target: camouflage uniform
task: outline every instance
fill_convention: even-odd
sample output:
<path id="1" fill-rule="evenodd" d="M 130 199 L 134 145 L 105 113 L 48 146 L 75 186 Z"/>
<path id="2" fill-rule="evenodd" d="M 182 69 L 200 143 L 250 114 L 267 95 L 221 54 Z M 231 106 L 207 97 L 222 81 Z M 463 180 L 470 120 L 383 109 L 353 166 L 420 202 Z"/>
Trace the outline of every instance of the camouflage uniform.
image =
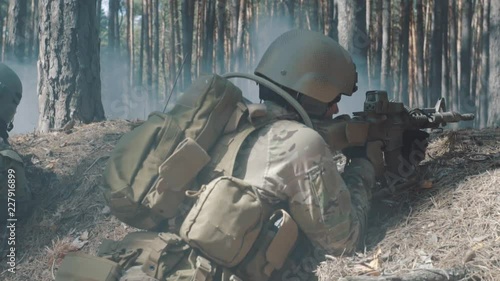
<path id="1" fill-rule="evenodd" d="M 290 120 L 279 120 L 259 130 L 248 138 L 238 156 L 238 165 L 235 171 L 235 176 L 241 178 L 259 188 L 261 195 L 271 201 L 288 203 L 289 211 L 294 219 L 313 244 L 331 254 L 339 254 L 351 252 L 355 249 L 361 237 L 366 224 L 366 219 L 371 195 L 369 190 L 375 181 L 375 175 L 373 167 L 367 159 L 352 159 L 346 167 L 342 175 L 337 171 L 337 167 L 329 147 L 320 135 L 315 131 L 298 122 Z M 274 113 L 281 110 L 281 116 L 291 115 L 286 110 L 270 103 L 266 103 Z"/>
<path id="2" fill-rule="evenodd" d="M 0 225 L 3 229 L 0 233 L 0 253 L 3 255 L 2 251 L 7 241 L 5 238 L 8 233 L 5 228 L 7 222 L 7 218 L 21 219 L 27 216 L 32 206 L 31 202 L 32 196 L 31 192 L 27 184 L 24 167 L 21 158 L 17 152 L 13 150 L 8 141 L 8 132 L 12 127 L 12 120 L 22 97 L 22 84 L 16 73 L 5 64 L 0 63 Z M 14 177 L 9 178 L 9 171 Z M 12 200 L 8 201 L 9 196 Z"/>

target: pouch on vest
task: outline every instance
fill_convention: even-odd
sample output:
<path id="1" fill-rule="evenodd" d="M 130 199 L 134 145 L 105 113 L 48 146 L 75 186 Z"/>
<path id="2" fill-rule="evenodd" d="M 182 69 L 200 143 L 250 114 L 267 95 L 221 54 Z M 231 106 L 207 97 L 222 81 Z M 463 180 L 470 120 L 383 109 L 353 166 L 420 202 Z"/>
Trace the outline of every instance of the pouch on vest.
<path id="1" fill-rule="evenodd" d="M 107 259 L 76 252 L 73 252 L 66 255 L 62 263 L 57 272 L 55 280 L 58 281 L 118 281 L 121 276 L 121 269 L 118 264 Z"/>
<path id="2" fill-rule="evenodd" d="M 123 279 L 128 280 L 135 280 L 139 278 L 146 281 L 149 276 L 158 280 L 179 281 L 183 280 L 212 281 L 216 268 L 211 262 L 200 255 L 190 247 L 178 236 L 172 233 L 140 232 L 130 233 L 120 241 L 104 240 L 99 250 L 98 256 L 104 257 L 117 263 L 123 268 Z"/>
<path id="3" fill-rule="evenodd" d="M 199 77 L 180 98 L 172 110 L 166 114 L 158 112 L 152 113 L 144 123 L 122 137 L 111 154 L 103 175 L 104 182 L 103 188 L 107 202 L 113 214 L 122 221 L 137 228 L 153 230 L 167 220 L 178 215 L 185 198 L 184 192 L 187 188 L 194 189 L 198 186 L 195 181 L 198 172 L 211 160 L 207 153 L 222 134 L 228 121 L 234 113 L 238 103 L 242 100 L 241 91 L 229 81 L 216 75 Z"/>
<path id="4" fill-rule="evenodd" d="M 241 262 L 248 253 L 259 235 L 264 221 L 271 212 L 271 207 L 265 202 L 261 201 L 253 186 L 239 179 L 227 176 L 223 176 L 215 179 L 200 189 L 197 200 L 186 217 L 180 228 L 180 236 L 193 247 L 198 249 L 210 259 L 223 266 L 232 267 Z"/>
<path id="5" fill-rule="evenodd" d="M 294 248 L 298 239 L 299 233 L 299 228 L 295 222 L 285 210 L 280 209 L 274 212 L 263 228 L 256 242 L 241 264 L 236 267 L 236 274 L 244 280 L 260 280 L 265 281 L 270 278 L 273 272 L 282 268 L 289 255 Z"/>

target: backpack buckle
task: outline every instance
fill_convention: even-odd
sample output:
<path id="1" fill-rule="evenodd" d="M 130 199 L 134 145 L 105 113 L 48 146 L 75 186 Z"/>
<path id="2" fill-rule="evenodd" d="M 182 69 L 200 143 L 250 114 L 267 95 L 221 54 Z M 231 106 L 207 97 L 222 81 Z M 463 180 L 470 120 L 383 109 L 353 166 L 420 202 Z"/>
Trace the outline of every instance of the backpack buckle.
<path id="1" fill-rule="evenodd" d="M 211 274 L 212 272 L 212 266 L 209 260 L 201 256 L 197 256 L 196 261 L 196 267 L 207 273 Z"/>

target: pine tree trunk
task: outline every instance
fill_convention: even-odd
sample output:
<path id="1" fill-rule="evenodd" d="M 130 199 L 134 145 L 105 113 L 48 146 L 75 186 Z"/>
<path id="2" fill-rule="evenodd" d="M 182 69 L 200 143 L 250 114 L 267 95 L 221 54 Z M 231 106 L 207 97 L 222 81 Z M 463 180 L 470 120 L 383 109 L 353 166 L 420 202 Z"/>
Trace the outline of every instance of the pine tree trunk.
<path id="1" fill-rule="evenodd" d="M 240 0 L 239 9 L 239 14 L 238 19 L 236 43 L 235 53 L 236 57 L 236 71 L 240 71 L 243 64 L 243 54 L 244 48 L 243 44 L 244 40 L 244 33 L 246 26 L 246 1 L 244 0 Z"/>
<path id="2" fill-rule="evenodd" d="M 215 25 L 215 4 L 216 0 L 208 0 L 208 6 L 206 19 L 206 23 L 205 30 L 206 30 L 205 35 L 203 42 L 204 42 L 202 50 L 203 52 L 202 59 L 203 63 L 202 72 L 207 73 L 212 72 L 213 64 L 214 39 Z"/>
<path id="3" fill-rule="evenodd" d="M 402 12 L 401 21 L 402 30 L 401 33 L 401 70 L 400 91 L 398 95 L 400 101 L 407 105 L 409 104 L 409 94 L 408 90 L 409 86 L 409 62 L 408 64 L 409 56 L 409 48 L 410 22 L 409 20 L 411 12 L 411 5 L 409 0 L 403 0 L 401 3 L 401 14 Z"/>
<path id="4" fill-rule="evenodd" d="M 147 27 L 146 19 L 144 15 L 146 11 L 144 10 L 147 8 L 145 0 L 143 0 L 141 4 L 141 30 L 139 58 L 138 78 L 137 81 L 139 87 L 143 86 L 144 63 L 145 41 L 145 35 Z"/>
<path id="5" fill-rule="evenodd" d="M 486 127 L 488 123 L 488 90 L 489 68 L 489 35 L 490 13 L 490 0 L 482 0 L 482 16 L 480 24 L 481 25 L 480 42 L 480 68 L 479 85 L 479 89 L 476 95 L 476 106 L 478 113 L 476 117 L 475 122 L 477 127 L 482 128 Z"/>
<path id="6" fill-rule="evenodd" d="M 27 25 L 27 0 L 9 0 L 9 15 L 7 23 L 7 33 L 8 35 L 5 53 L 7 59 L 13 59 L 19 62 L 23 62 L 25 58 L 25 50 L 26 46 L 25 29 Z"/>
<path id="7" fill-rule="evenodd" d="M 338 11 L 339 19 L 338 23 L 339 31 L 339 42 L 352 56 L 357 68 L 358 77 L 367 77 L 366 49 L 370 46 L 370 41 L 365 30 L 366 26 L 366 12 L 363 1 L 357 0 L 338 0 Z"/>
<path id="8" fill-rule="evenodd" d="M 472 54 L 471 50 L 472 46 L 472 34 L 471 30 L 473 6 L 472 0 L 463 0 L 462 4 L 462 8 L 461 27 L 462 28 L 460 44 L 461 44 L 460 49 L 460 110 L 463 112 L 474 112 L 474 100 L 471 94 L 470 86 L 471 76 L 471 60 Z"/>
<path id="9" fill-rule="evenodd" d="M 335 30 L 337 27 L 335 26 L 334 17 L 334 0 L 326 0 L 326 14 L 325 33 L 326 35 L 336 40 L 335 35 Z"/>
<path id="10" fill-rule="evenodd" d="M 498 51 L 500 48 L 500 2 L 496 0 L 490 0 L 489 5 L 490 5 L 489 16 L 490 21 L 489 24 L 489 68 L 488 91 L 488 103 L 489 113 L 487 122 L 488 126 L 500 126 L 500 114 L 499 110 L 500 102 L 500 55 Z"/>
<path id="11" fill-rule="evenodd" d="M 217 0 L 217 12 L 216 16 L 217 26 L 217 42 L 216 59 L 216 63 L 218 66 L 217 71 L 222 74 L 226 72 L 225 65 L 225 61 L 224 56 L 225 52 L 224 48 L 225 36 L 224 27 L 225 29 L 225 10 L 226 0 Z"/>
<path id="12" fill-rule="evenodd" d="M 160 27 L 159 22 L 159 11 L 160 9 L 159 4 L 159 0 L 154 0 L 152 6 L 154 18 L 153 33 L 153 55 L 154 67 L 153 88 L 154 103 L 157 104 L 159 97 L 159 75 L 160 71 L 159 64 L 160 57 L 159 56 L 160 52 L 159 47 L 160 38 L 159 31 Z"/>
<path id="13" fill-rule="evenodd" d="M 185 50 L 184 51 L 182 47 L 181 32 L 181 20 L 179 15 L 178 2 L 179 1 L 175 0 L 174 3 L 174 10 L 175 14 L 174 18 L 176 22 L 175 29 L 176 42 L 177 64 L 179 69 L 178 72 L 181 72 L 184 67 L 183 64 L 187 59 L 188 55 Z M 179 78 L 178 83 L 180 87 L 179 87 L 182 91 L 184 83 L 183 75 L 179 75 Z M 186 60 L 183 60 L 185 56 Z M 184 73 L 179 73 L 182 74 Z"/>
<path id="14" fill-rule="evenodd" d="M 389 91 L 392 85 L 391 86 L 389 78 L 390 64 L 390 44 L 389 46 L 390 38 L 390 30 L 391 14 L 390 10 L 391 4 L 391 0 L 383 0 L 382 21 L 382 49 L 381 72 L 381 89 Z"/>
<path id="15" fill-rule="evenodd" d="M 431 55 L 429 83 L 429 98 L 431 102 L 436 102 L 441 95 L 441 84 L 442 62 L 441 58 L 443 55 L 443 26 L 441 21 L 443 9 L 443 5 L 442 2 L 435 2 L 433 8 L 434 17 L 432 22 L 431 49 L 430 51 Z"/>
<path id="16" fill-rule="evenodd" d="M 423 44 L 424 40 L 424 31 L 423 8 L 422 1 L 417 0 L 416 9 L 416 20 L 417 18 L 416 27 L 416 36 L 415 38 L 416 56 L 415 60 L 417 64 L 416 71 L 415 99 L 416 105 L 421 107 L 425 105 L 424 102 L 425 89 L 424 78 L 424 48 Z"/>
<path id="17" fill-rule="evenodd" d="M 0 50 L 0 58 L 3 62 L 4 58 L 3 59 L 4 50 L 4 35 L 5 37 L 4 27 L 5 27 L 8 14 L 7 13 L 9 12 L 2 9 L 0 9 Z"/>
<path id="18" fill-rule="evenodd" d="M 102 7 L 102 0 L 96 0 L 97 4 L 96 11 L 96 15 L 97 27 L 100 33 L 101 25 Z"/>
<path id="19" fill-rule="evenodd" d="M 65 0 L 64 5 L 60 5 L 60 1 L 52 0 L 40 0 L 39 6 L 40 16 L 40 54 L 38 62 L 39 75 L 38 88 L 40 113 L 39 117 L 38 130 L 42 132 L 60 128 L 71 120 L 87 123 L 104 120 L 104 112 L 101 99 L 100 63 L 98 30 L 96 24 L 96 1 Z"/>
<path id="20" fill-rule="evenodd" d="M 443 37 L 443 44 L 442 67 L 442 71 L 441 78 L 442 76 L 441 90 L 442 96 L 448 98 L 448 93 L 450 86 L 450 78 L 449 73 L 450 69 L 448 61 L 449 61 L 449 54 L 448 25 L 449 11 L 448 6 L 450 0 L 442 0 L 442 13 L 443 15 L 441 21 L 441 25 L 443 28 L 442 39 Z"/>
<path id="21" fill-rule="evenodd" d="M 382 71 L 381 67 L 382 63 L 382 56 L 383 48 L 382 50 L 383 38 L 383 6 L 381 1 L 367 0 L 367 2 L 371 2 L 367 6 L 367 12 L 370 16 L 365 19 L 371 22 L 367 24 L 369 37 L 372 43 L 368 45 L 367 51 L 369 54 L 366 59 L 370 61 L 367 65 L 367 75 L 370 89 L 381 89 L 381 75 Z M 368 13 L 368 7 L 371 11 Z M 409 17 L 405 19 L 408 21 Z"/>
<path id="22" fill-rule="evenodd" d="M 33 35 L 30 37 L 34 40 L 32 41 L 30 46 L 32 50 L 32 57 L 30 58 L 34 61 L 37 60 L 38 56 L 39 48 L 39 15 L 38 4 L 39 0 L 32 0 L 32 7 L 33 11 L 32 20 L 32 29 Z"/>
<path id="23" fill-rule="evenodd" d="M 108 10 L 109 15 L 108 18 L 108 43 L 109 48 L 114 55 L 117 50 L 119 50 L 119 45 L 118 16 L 119 4 L 119 0 L 109 0 L 109 5 Z"/>
<path id="24" fill-rule="evenodd" d="M 449 101 L 450 109 L 455 110 L 459 110 L 459 101 L 460 95 L 458 91 L 458 76 L 457 53 L 457 32 L 458 26 L 457 22 L 456 1 L 450 1 L 449 6 L 449 35 L 449 56 L 450 72 L 447 73 L 450 77 L 450 82 L 448 94 L 449 94 Z"/>
<path id="25" fill-rule="evenodd" d="M 176 47 L 175 24 L 176 26 L 177 22 L 175 19 L 175 15 L 174 8 L 175 6 L 174 1 L 176 0 L 170 0 L 169 3 L 170 8 L 169 9 L 169 17 L 170 21 L 169 30 L 170 38 L 169 42 L 170 44 L 169 49 L 170 59 L 170 64 L 169 73 L 171 86 L 172 86 L 175 80 L 177 74 L 176 59 Z"/>
<path id="26" fill-rule="evenodd" d="M 128 56 L 129 64 L 128 62 L 129 72 L 129 87 L 133 87 L 135 83 L 134 82 L 134 66 L 135 68 L 134 59 L 134 17 L 133 4 L 133 0 L 126 0 L 126 7 L 127 29 L 127 48 Z"/>
<path id="27" fill-rule="evenodd" d="M 187 55 L 184 66 L 183 71 L 184 80 L 183 81 L 183 89 L 191 84 L 192 76 L 191 78 L 192 58 L 191 56 L 192 52 L 193 37 L 194 11 L 194 0 L 184 0 L 182 3 L 182 31 L 183 53 Z"/>
<path id="28" fill-rule="evenodd" d="M 319 9 L 318 0 L 312 0 L 310 4 L 309 10 L 310 18 L 310 22 L 311 30 L 318 31 L 320 31 L 319 26 L 320 28 L 319 21 Z"/>

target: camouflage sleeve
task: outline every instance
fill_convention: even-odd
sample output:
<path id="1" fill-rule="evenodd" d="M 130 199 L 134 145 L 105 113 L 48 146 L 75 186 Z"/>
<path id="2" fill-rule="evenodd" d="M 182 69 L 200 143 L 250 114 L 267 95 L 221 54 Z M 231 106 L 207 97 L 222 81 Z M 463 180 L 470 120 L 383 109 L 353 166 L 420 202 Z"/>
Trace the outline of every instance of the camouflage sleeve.
<path id="1" fill-rule="evenodd" d="M 365 233 L 368 213 L 370 208 L 371 196 L 371 190 L 375 182 L 375 171 L 373 165 L 368 160 L 361 158 L 351 159 L 344 169 L 342 177 L 351 195 L 351 200 L 358 226 L 361 238 Z"/>
<path id="2" fill-rule="evenodd" d="M 366 220 L 366 213 L 369 207 L 369 196 L 368 187 L 372 184 L 372 168 L 370 163 L 356 160 L 348 166 L 343 179 L 339 173 L 336 164 L 328 147 L 319 134 L 309 128 L 301 130 L 294 141 L 296 148 L 295 158 L 291 160 L 295 174 L 295 178 L 286 184 L 285 192 L 288 196 L 291 215 L 315 246 L 319 247 L 332 254 L 338 255 L 354 251 L 361 237 Z"/>

